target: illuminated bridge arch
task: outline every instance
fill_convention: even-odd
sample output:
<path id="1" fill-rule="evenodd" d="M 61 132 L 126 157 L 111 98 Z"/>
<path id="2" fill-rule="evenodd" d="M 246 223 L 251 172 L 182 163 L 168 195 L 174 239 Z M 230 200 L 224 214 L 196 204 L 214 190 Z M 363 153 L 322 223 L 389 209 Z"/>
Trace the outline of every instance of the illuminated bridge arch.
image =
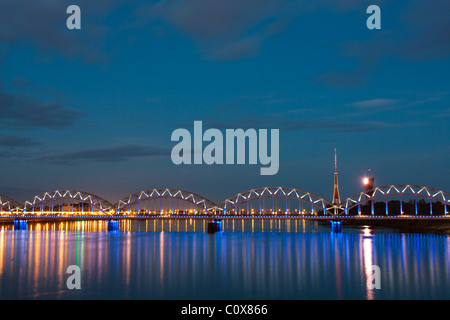
<path id="1" fill-rule="evenodd" d="M 96 195 L 81 191 L 67 190 L 54 190 L 56 191 L 46 192 L 36 196 L 24 202 L 23 212 L 27 214 L 63 214 L 67 213 L 70 214 L 75 213 L 80 214 L 108 213 L 114 207 L 108 201 Z"/>
<path id="2" fill-rule="evenodd" d="M 392 206 L 388 200 L 393 199 L 397 199 L 397 207 L 393 208 L 402 216 L 405 212 L 405 206 L 411 207 L 409 212 L 416 215 L 428 214 L 433 215 L 433 208 L 437 207 L 432 202 L 437 202 L 441 204 L 441 208 L 444 214 L 447 215 L 450 196 L 450 194 L 443 191 L 428 187 L 413 185 L 389 185 L 385 186 L 377 187 L 373 190 L 361 192 L 350 197 L 341 203 L 341 208 L 344 209 L 342 214 L 348 214 L 352 211 L 356 211 L 357 214 L 361 214 L 361 207 L 366 206 L 370 204 L 370 214 L 374 215 L 376 211 L 374 207 L 375 200 L 380 199 L 384 199 L 383 215 L 392 214 Z M 429 204 L 427 204 L 428 212 L 419 212 L 418 203 L 418 199 L 429 199 Z M 411 199 L 410 203 L 406 203 L 402 200 L 405 196 Z M 421 206 L 423 210 L 423 202 Z M 354 208 L 358 208 L 357 212 Z"/>
<path id="3" fill-rule="evenodd" d="M 237 194 L 227 199 L 220 204 L 217 208 L 224 214 L 273 214 L 278 213 L 313 214 L 321 211 L 326 212 L 327 208 L 333 206 L 329 201 L 312 193 L 293 188 L 279 187 L 262 187 L 264 188 L 251 189 Z M 266 202 L 271 199 L 268 207 Z M 280 209 L 279 205 L 280 199 L 282 203 Z M 256 201 L 256 211 L 254 207 Z M 294 208 L 292 211 L 292 205 Z"/>
<path id="4" fill-rule="evenodd" d="M 0 212 L 1 214 L 5 212 L 9 213 L 14 209 L 18 208 L 21 206 L 18 202 L 11 198 L 3 195 L 0 195 Z"/>
<path id="5" fill-rule="evenodd" d="M 214 214 L 216 209 L 217 205 L 211 201 L 197 194 L 182 190 L 173 189 L 169 189 L 154 189 L 141 191 L 130 195 L 122 199 L 115 206 L 117 213 L 132 214 L 156 214 L 160 215 L 164 213 L 175 214 L 187 214 L 191 213 L 208 214 Z M 163 207 L 163 199 L 164 201 L 164 210 Z M 174 205 L 174 199 L 176 203 Z"/>

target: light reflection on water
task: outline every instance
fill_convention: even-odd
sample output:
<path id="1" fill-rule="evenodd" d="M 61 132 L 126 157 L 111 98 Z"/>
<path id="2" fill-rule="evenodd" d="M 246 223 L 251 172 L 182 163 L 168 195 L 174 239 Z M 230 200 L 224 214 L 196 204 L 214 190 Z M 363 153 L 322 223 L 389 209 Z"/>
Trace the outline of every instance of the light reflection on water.
<path id="1" fill-rule="evenodd" d="M 375 232 L 367 227 L 355 228 L 343 227 L 341 233 L 331 232 L 329 227 L 308 221 L 296 220 L 228 220 L 223 222 L 224 233 L 207 234 L 207 220 L 172 220 L 120 221 L 119 230 L 107 232 L 107 221 L 89 221 L 28 224 L 27 230 L 14 230 L 12 225 L 0 225 L 0 299 L 54 299 L 252 299 L 450 299 L 450 236 L 444 235 L 398 233 L 379 229 Z M 66 288 L 66 268 L 74 263 L 82 269 L 82 290 L 72 291 Z M 367 290 L 366 282 L 371 273 L 372 264 L 381 267 L 381 289 Z"/>

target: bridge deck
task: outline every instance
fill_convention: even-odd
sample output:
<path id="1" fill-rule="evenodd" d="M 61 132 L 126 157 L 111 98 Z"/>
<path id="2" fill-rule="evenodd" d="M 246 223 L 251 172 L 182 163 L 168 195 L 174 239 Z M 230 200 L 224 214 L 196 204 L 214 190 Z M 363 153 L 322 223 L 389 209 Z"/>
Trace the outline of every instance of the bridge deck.
<path id="1" fill-rule="evenodd" d="M 216 215 L 185 215 L 161 216 L 109 215 L 67 215 L 63 216 L 55 215 L 36 216 L 28 215 L 4 215 L 0 217 L 0 222 L 12 222 L 15 220 L 27 220 L 31 222 L 56 221 L 92 220 L 142 220 L 165 219 L 204 219 L 208 220 L 215 219 L 221 219 L 225 220 L 232 219 L 288 219 L 311 220 L 343 220 L 394 220 L 431 220 L 435 221 L 437 220 L 450 221 L 450 213 L 449 215 L 423 216 L 420 215 L 416 216 L 407 215 L 395 216 L 379 216 L 365 215 L 353 216 L 345 215 L 333 216 L 297 215 L 254 215 L 250 216 L 244 215 L 228 215 L 224 216 Z"/>

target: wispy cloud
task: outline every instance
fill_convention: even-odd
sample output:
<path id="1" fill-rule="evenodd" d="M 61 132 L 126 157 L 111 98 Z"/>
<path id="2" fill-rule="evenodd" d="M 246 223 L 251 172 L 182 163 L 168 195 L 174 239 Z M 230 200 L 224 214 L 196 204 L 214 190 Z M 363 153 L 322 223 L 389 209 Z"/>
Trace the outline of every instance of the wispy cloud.
<path id="1" fill-rule="evenodd" d="M 450 21 L 447 14 L 450 10 L 450 1 L 433 1 L 433 3 L 417 0 L 408 2 L 407 6 L 391 8 L 390 23 L 399 23 L 393 27 L 385 27 L 380 30 L 371 33 L 360 39 L 351 39 L 347 41 L 343 41 L 338 44 L 338 54 L 345 59 L 354 59 L 357 67 L 347 70 L 330 70 L 320 76 L 316 79 L 334 87 L 355 88 L 365 85 L 372 74 L 378 70 L 384 68 L 385 58 L 416 62 L 450 58 Z M 359 1 L 347 1 L 346 10 L 361 10 L 361 5 Z M 378 3 L 383 9 L 382 5 Z"/>
<path id="2" fill-rule="evenodd" d="M 42 53 L 54 50 L 68 58 L 79 58 L 86 62 L 96 62 L 106 60 L 106 55 L 102 50 L 103 38 L 108 31 L 101 23 L 102 19 L 109 14 L 112 10 L 120 5 L 122 1 L 110 0 L 105 0 L 100 3 L 96 3 L 88 0 L 80 0 L 76 2 L 82 9 L 82 31 L 77 33 L 71 32 L 66 28 L 66 8 L 74 2 L 66 0 L 58 1 L 27 1 L 25 5 L 22 1 L 12 0 L 1 0 L 0 5 L 0 20 L 3 26 L 9 26 L 5 28 L 0 28 L 0 42 L 9 45 L 17 44 L 26 41 Z M 83 10 L 85 8 L 90 10 Z"/>
<path id="3" fill-rule="evenodd" d="M 30 81 L 26 78 L 22 77 L 17 77 L 12 80 L 12 84 L 17 87 L 22 89 L 23 88 L 28 87 L 30 85 Z"/>
<path id="4" fill-rule="evenodd" d="M 82 111 L 69 108 L 57 101 L 40 101 L 34 98 L 25 97 L 20 95 L 13 94 L 3 91 L 0 87 L 0 125 L 16 127 L 23 127 L 21 126 L 32 127 L 59 128 L 65 127 L 72 124 L 84 114 Z"/>
<path id="5" fill-rule="evenodd" d="M 71 164 L 75 162 L 82 161 L 109 162 L 118 162 L 138 158 L 162 156 L 166 156 L 170 155 L 170 150 L 162 148 L 130 145 L 129 145 L 115 147 L 82 150 L 56 154 L 48 154 L 39 158 L 38 160 L 54 164 Z"/>
<path id="6" fill-rule="evenodd" d="M 365 132 L 392 128 L 394 125 L 388 122 L 363 120 L 347 121 L 327 117 L 319 118 L 303 119 L 287 118 L 280 114 L 272 114 L 256 117 L 247 115 L 238 119 L 234 118 L 211 118 L 203 121 L 204 129 L 211 128 L 217 128 L 222 130 L 236 128 L 241 128 L 246 129 L 250 128 L 261 129 L 279 129 L 283 131 L 304 131 L 308 130 L 321 131 L 327 133 L 342 133 Z M 187 127 L 192 124 L 185 123 L 183 127 Z"/>
<path id="7" fill-rule="evenodd" d="M 363 109 L 372 108 L 382 108 L 392 106 L 400 102 L 396 99 L 376 98 L 378 99 L 365 100 L 363 101 L 358 101 L 353 103 L 352 106 L 359 108 L 365 108 Z"/>
<path id="8" fill-rule="evenodd" d="M 13 147 L 24 147 L 38 144 L 29 138 L 16 136 L 4 135 L 0 135 L 0 146 Z"/>
<path id="9" fill-rule="evenodd" d="M 174 28 L 192 39 L 207 59 L 216 60 L 232 60 L 256 56 L 265 39 L 285 29 L 292 13 L 288 8 L 295 1 L 287 0 L 249 0 L 245 1 L 233 0 L 194 0 L 190 1 L 174 0 L 166 0 L 151 4 L 143 5 L 136 10 L 136 16 L 134 25 L 140 27 L 159 22 Z"/>

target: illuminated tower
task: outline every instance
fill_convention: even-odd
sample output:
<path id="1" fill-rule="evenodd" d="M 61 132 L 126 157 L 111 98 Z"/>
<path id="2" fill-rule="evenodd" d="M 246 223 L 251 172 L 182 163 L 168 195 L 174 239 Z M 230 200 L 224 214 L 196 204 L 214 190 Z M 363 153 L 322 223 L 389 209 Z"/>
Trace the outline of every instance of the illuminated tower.
<path id="1" fill-rule="evenodd" d="M 374 178 L 371 174 L 371 170 L 369 168 L 368 172 L 368 176 L 364 177 L 363 182 L 365 188 L 365 192 L 368 193 L 375 188 L 374 185 Z"/>
<path id="2" fill-rule="evenodd" d="M 335 150 L 335 164 L 334 183 L 334 189 L 332 205 L 338 205 L 340 204 L 340 200 L 338 184 L 338 179 L 337 166 L 337 162 L 336 147 Z"/>

